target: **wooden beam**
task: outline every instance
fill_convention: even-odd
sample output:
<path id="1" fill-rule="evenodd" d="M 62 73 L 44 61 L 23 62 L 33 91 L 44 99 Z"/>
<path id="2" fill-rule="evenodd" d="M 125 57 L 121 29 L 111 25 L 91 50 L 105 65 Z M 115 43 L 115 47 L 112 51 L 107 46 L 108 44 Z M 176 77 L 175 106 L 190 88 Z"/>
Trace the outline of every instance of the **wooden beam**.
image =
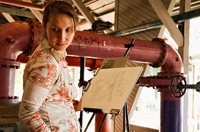
<path id="1" fill-rule="evenodd" d="M 42 22 L 42 20 L 43 16 L 40 12 L 39 10 L 31 9 L 30 8 L 31 11 L 39 21 L 41 24 Z M 24 0 L 24 1 L 32 3 L 32 1 L 30 0 Z"/>
<path id="2" fill-rule="evenodd" d="M 119 31 L 118 26 L 119 12 L 119 0 L 115 0 L 115 16 L 114 27 L 114 31 L 118 31 L 118 29 Z"/>
<path id="3" fill-rule="evenodd" d="M 171 0 L 171 1 L 167 10 L 169 14 L 171 14 L 176 3 L 176 0 Z M 160 31 L 159 32 L 158 37 L 161 38 L 162 38 L 166 27 L 164 26 L 162 26 Z"/>
<path id="4" fill-rule="evenodd" d="M 83 15 L 90 25 L 92 25 L 92 24 L 95 20 L 92 15 L 82 2 L 81 0 L 72 0 L 73 2 L 81 13 Z"/>
<path id="5" fill-rule="evenodd" d="M 37 10 L 31 9 L 30 9 L 31 11 L 39 21 L 41 24 L 42 22 L 43 15 Z"/>
<path id="6" fill-rule="evenodd" d="M 3 16 L 9 21 L 7 22 L 15 22 L 15 21 L 12 16 L 8 13 L 2 12 Z"/>
<path id="7" fill-rule="evenodd" d="M 151 5 L 154 9 L 160 19 L 166 27 L 170 33 L 172 37 L 175 41 L 179 47 L 183 45 L 183 36 L 179 30 L 176 26 L 175 22 L 173 20 L 167 11 L 165 7 L 161 1 L 162 0 L 148 0 Z"/>
<path id="8" fill-rule="evenodd" d="M 29 11 L 24 11 L 21 9 L 14 9 L 2 6 L 1 4 L 0 7 L 0 12 L 3 12 L 8 13 L 12 15 L 23 16 L 24 17 L 35 18 L 35 16 Z"/>

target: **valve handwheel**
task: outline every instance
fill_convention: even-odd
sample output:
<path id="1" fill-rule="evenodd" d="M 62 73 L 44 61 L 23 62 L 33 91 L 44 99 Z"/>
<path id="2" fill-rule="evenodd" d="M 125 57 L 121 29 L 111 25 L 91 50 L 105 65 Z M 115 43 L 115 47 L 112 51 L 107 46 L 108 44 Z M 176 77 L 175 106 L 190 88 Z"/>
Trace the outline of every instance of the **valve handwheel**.
<path id="1" fill-rule="evenodd" d="M 184 77 L 180 75 L 177 75 L 173 77 L 170 83 L 170 88 L 171 92 L 173 95 L 174 96 L 178 98 L 182 97 L 185 93 L 186 91 L 186 81 Z"/>

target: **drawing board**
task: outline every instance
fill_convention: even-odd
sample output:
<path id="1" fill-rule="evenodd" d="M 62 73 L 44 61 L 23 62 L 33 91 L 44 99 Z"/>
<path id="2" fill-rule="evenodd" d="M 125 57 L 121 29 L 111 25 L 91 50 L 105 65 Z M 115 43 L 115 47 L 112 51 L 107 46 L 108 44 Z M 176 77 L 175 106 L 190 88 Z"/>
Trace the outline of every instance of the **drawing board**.
<path id="1" fill-rule="evenodd" d="M 143 69 L 143 67 L 127 67 L 125 68 L 118 68 L 100 69 L 97 74 L 88 85 L 87 84 L 88 89 L 83 95 L 77 107 L 76 106 L 76 110 L 81 110 L 81 111 L 85 110 L 82 108 L 100 109 L 105 113 L 111 113 L 111 110 L 118 110 L 120 113 L 122 109 L 124 105 L 124 104 L 128 98 L 130 93 L 135 85 Z"/>

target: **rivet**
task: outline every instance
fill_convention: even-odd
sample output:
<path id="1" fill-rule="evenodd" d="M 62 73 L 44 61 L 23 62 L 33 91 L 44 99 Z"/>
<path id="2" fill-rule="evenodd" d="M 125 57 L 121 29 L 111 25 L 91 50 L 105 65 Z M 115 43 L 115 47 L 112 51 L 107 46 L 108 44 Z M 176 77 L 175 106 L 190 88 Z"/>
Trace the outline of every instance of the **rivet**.
<path id="1" fill-rule="evenodd" d="M 8 36 L 6 39 L 8 43 L 9 43 L 13 44 L 15 41 L 13 37 L 12 36 Z"/>

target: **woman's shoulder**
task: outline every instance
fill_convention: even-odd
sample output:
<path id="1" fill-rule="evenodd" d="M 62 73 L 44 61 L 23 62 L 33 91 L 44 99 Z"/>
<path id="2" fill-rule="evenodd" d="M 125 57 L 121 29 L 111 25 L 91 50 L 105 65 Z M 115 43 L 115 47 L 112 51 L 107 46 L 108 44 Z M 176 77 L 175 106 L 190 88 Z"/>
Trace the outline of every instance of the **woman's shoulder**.
<path id="1" fill-rule="evenodd" d="M 38 47 L 34 52 L 30 58 L 29 59 L 27 63 L 27 66 L 26 66 L 29 70 L 33 68 L 36 68 L 41 66 L 50 65 L 56 65 L 54 66 L 58 67 L 58 65 L 53 55 L 51 54 L 50 49 L 51 48 L 44 48 Z"/>

